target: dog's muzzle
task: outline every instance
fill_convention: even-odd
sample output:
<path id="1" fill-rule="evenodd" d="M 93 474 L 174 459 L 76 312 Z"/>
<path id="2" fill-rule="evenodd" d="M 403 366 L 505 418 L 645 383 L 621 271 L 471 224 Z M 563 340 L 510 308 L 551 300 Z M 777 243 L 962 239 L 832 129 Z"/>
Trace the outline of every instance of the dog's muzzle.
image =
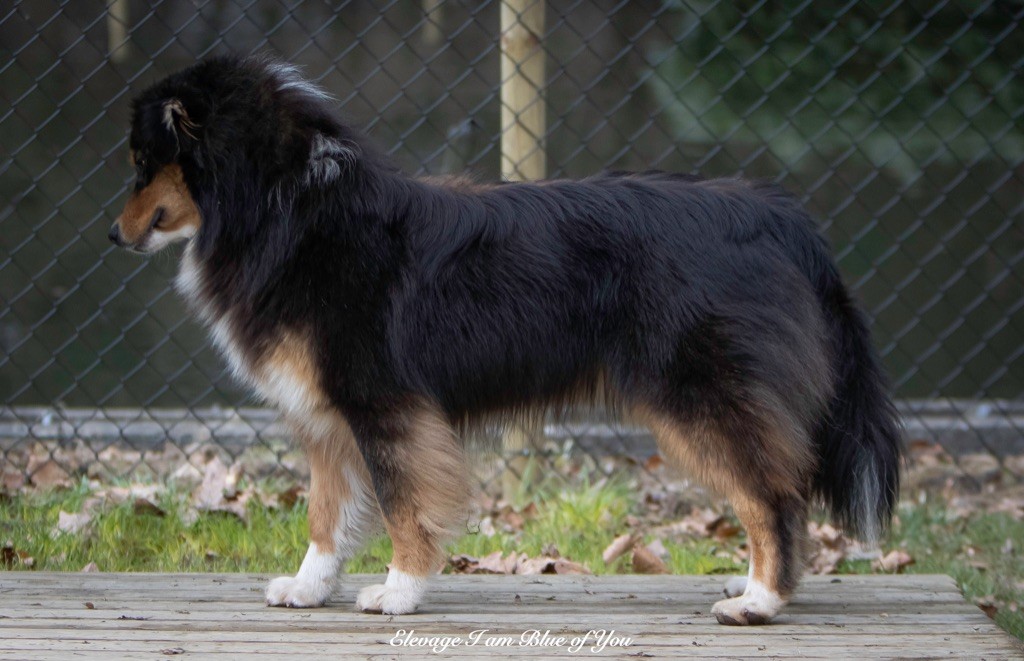
<path id="1" fill-rule="evenodd" d="M 154 210 L 146 231 L 139 240 L 133 244 L 125 240 L 120 230 L 120 225 L 116 220 L 112 225 L 108 233 L 108 237 L 112 243 L 120 247 L 127 248 L 141 252 L 140 247 L 159 222 L 163 219 L 166 211 L 164 207 L 159 207 Z"/>
<path id="2" fill-rule="evenodd" d="M 124 247 L 125 245 L 122 239 L 118 223 L 114 222 L 112 225 L 108 234 L 108 238 L 109 238 L 111 242 L 120 247 Z"/>

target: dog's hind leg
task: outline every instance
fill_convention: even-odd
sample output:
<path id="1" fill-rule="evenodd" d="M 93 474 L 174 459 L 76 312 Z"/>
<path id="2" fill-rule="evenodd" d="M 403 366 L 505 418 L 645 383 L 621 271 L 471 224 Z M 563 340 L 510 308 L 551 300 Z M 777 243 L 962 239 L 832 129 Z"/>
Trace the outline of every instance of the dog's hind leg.
<path id="1" fill-rule="evenodd" d="M 420 405 L 410 411 L 387 415 L 357 430 L 357 437 L 371 475 L 387 531 L 393 542 L 393 555 L 385 583 L 364 588 L 357 597 L 357 608 L 364 611 L 391 614 L 413 613 L 424 595 L 429 576 L 444 568 L 443 546 L 464 516 L 470 494 L 466 462 L 455 430 L 439 411 L 427 405 Z"/>
<path id="2" fill-rule="evenodd" d="M 719 623 L 732 625 L 765 624 L 787 603 L 802 575 L 807 502 L 798 498 L 788 499 L 752 498 L 745 494 L 737 494 L 730 498 L 737 515 L 747 531 L 750 569 L 741 594 L 718 602 L 711 608 Z"/>
<path id="3" fill-rule="evenodd" d="M 680 465 L 709 486 L 728 497 L 747 532 L 750 552 L 750 569 L 748 578 L 730 582 L 726 589 L 737 596 L 717 602 L 711 610 L 721 624 L 739 625 L 767 623 L 785 605 L 801 578 L 804 556 L 805 521 L 808 507 L 806 477 L 810 460 L 800 439 L 783 438 L 777 426 L 766 425 L 758 421 L 737 419 L 725 424 L 715 422 L 682 423 L 670 416 L 647 411 L 641 416 L 651 427 L 662 453 L 671 461 Z"/>
<path id="4" fill-rule="evenodd" d="M 324 413 L 295 426 L 296 434 L 302 441 L 309 461 L 311 476 L 308 509 L 310 546 L 296 576 L 279 577 L 271 581 L 266 592 L 267 603 L 272 606 L 311 607 L 322 606 L 334 591 L 337 576 L 346 561 L 359 550 L 367 536 L 379 525 L 380 515 L 370 484 L 369 474 L 348 424 L 337 415 Z"/>

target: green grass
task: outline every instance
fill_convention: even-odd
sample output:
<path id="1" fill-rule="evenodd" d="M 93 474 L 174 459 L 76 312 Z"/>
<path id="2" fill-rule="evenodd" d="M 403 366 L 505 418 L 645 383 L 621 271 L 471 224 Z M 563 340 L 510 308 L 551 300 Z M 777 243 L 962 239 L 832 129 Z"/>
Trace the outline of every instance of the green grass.
<path id="1" fill-rule="evenodd" d="M 224 513 L 201 514 L 193 523 L 185 520 L 185 497 L 168 492 L 157 503 L 166 514 L 135 513 L 132 503 L 100 508 L 86 531 L 72 534 L 55 532 L 59 511 L 78 512 L 89 493 L 86 487 L 66 491 L 10 497 L 0 502 L 0 539 L 13 544 L 15 550 L 33 557 L 33 569 L 60 571 L 79 571 L 88 563 L 95 562 L 101 571 L 147 571 L 274 572 L 299 563 L 305 551 L 306 535 L 305 509 L 270 510 L 254 503 L 248 507 L 248 522 Z"/>
<path id="2" fill-rule="evenodd" d="M 59 571 L 78 571 L 91 561 L 102 571 L 233 571 L 293 573 L 301 562 L 309 539 L 304 501 L 289 509 L 270 509 L 250 500 L 246 522 L 225 513 L 201 513 L 192 523 L 186 519 L 186 496 L 167 492 L 157 504 L 166 514 L 136 513 L 130 502 L 98 509 L 86 531 L 71 534 L 55 532 L 59 511 L 78 512 L 90 493 L 85 485 L 72 490 L 21 495 L 0 500 L 0 539 L 33 558 L 33 569 Z M 471 528 L 449 547 L 450 553 L 482 556 L 497 551 L 538 556 L 553 544 L 561 556 L 580 562 L 596 573 L 629 571 L 628 562 L 622 559 L 607 567 L 601 553 L 616 536 L 626 530 L 625 519 L 635 509 L 634 495 L 626 483 L 604 481 L 566 490 L 547 485 L 537 487 L 530 502 L 522 496 L 512 499 L 519 509 L 532 502 L 537 506 L 533 517 L 527 514 L 521 530 L 486 535 Z M 709 540 L 698 540 L 684 546 L 666 542 L 669 568 L 680 573 L 709 573 L 735 569 L 741 572 L 742 567 L 710 555 L 716 545 Z M 391 554 L 390 540 L 385 536 L 371 541 L 348 565 L 348 572 L 383 572 Z"/>
<path id="3" fill-rule="evenodd" d="M 958 518 L 952 517 L 948 508 L 932 505 L 901 508 L 886 548 L 902 547 L 915 559 L 915 563 L 905 568 L 904 573 L 948 574 L 955 579 L 969 600 L 989 596 L 1004 604 L 1019 604 L 1015 613 L 1005 606 L 999 609 L 994 618 L 1000 626 L 1018 638 L 1024 639 L 1024 567 L 1024 523 L 1005 513 L 977 513 Z M 847 562 L 840 566 L 839 571 L 853 573 L 871 573 L 869 561 Z M 1004 548 L 1008 539 L 1012 541 L 1009 549 Z"/>
<path id="4" fill-rule="evenodd" d="M 0 497 L 0 543 L 10 542 L 15 550 L 33 558 L 32 569 L 75 572 L 94 561 L 101 571 L 238 572 L 293 573 L 302 561 L 307 542 L 306 510 L 302 500 L 291 508 L 269 509 L 251 500 L 246 522 L 228 514 L 206 513 L 191 521 L 187 517 L 187 497 L 181 494 L 165 493 L 158 504 L 166 514 L 136 513 L 131 503 L 97 508 L 87 531 L 72 534 L 54 533 L 60 511 L 77 512 L 90 495 L 87 486 L 71 490 Z M 916 559 L 905 573 L 947 573 L 956 579 L 968 599 L 990 596 L 1002 604 L 994 619 L 1016 637 L 1024 639 L 1024 612 L 1013 612 L 1007 605 L 1024 603 L 1024 523 L 1004 513 L 975 513 L 955 519 L 945 507 L 933 504 L 902 509 L 884 549 L 903 548 Z M 622 481 L 601 481 L 571 488 L 548 482 L 535 488 L 529 498 L 524 492 L 511 499 L 520 511 L 533 502 L 520 529 L 505 533 L 497 520 L 491 537 L 472 529 L 450 546 L 450 553 L 483 556 L 496 551 L 539 556 L 553 544 L 562 556 L 583 564 L 596 574 L 630 572 L 628 557 L 606 566 L 600 555 L 616 536 L 627 530 L 627 516 L 638 513 L 637 491 Z M 710 539 L 686 539 L 678 543 L 664 542 L 667 552 L 666 563 L 672 572 L 688 574 L 743 573 L 746 567 L 715 551 L 735 549 L 741 536 L 724 544 Z M 350 572 L 382 573 L 391 554 L 391 542 L 385 536 L 371 542 L 347 567 Z M 843 562 L 840 572 L 871 573 L 870 561 Z M 26 568 L 15 561 L 13 568 Z"/>

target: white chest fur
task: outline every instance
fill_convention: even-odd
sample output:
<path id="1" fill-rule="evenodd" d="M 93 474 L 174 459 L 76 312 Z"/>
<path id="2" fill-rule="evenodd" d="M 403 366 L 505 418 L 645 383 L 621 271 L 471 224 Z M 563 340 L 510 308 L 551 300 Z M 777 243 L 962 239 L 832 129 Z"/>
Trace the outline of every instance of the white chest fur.
<path id="1" fill-rule="evenodd" d="M 204 293 L 202 266 L 197 259 L 191 242 L 183 253 L 180 270 L 175 283 L 177 291 L 195 307 L 201 320 L 209 327 L 214 344 L 225 358 L 233 376 L 269 403 L 278 406 L 284 413 L 296 416 L 308 416 L 324 409 L 326 401 L 319 385 L 318 370 L 310 344 L 298 333 L 286 330 L 280 331 L 275 344 L 257 356 L 245 351 L 234 327 L 238 321 L 230 309 L 224 313 L 217 312 Z"/>

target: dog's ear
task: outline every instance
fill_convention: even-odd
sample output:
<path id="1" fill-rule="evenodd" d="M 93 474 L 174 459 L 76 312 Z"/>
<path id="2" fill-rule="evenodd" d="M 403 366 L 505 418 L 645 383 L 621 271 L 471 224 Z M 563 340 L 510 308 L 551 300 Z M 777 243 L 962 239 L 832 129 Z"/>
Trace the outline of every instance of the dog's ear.
<path id="1" fill-rule="evenodd" d="M 199 139 L 199 124 L 191 118 L 189 113 L 182 101 L 176 98 L 172 98 L 163 102 L 162 109 L 162 123 L 175 137 L 180 150 Z"/>

